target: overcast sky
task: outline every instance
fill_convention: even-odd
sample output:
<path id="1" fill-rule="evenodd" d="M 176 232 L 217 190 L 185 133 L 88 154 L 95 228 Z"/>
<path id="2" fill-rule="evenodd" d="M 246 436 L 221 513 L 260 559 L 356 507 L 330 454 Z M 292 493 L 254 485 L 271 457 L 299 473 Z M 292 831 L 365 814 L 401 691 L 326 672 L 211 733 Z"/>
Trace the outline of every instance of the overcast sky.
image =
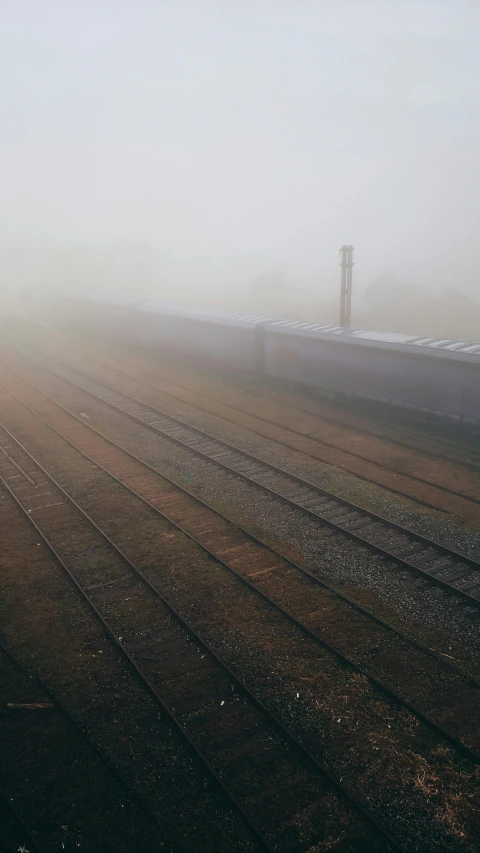
<path id="1" fill-rule="evenodd" d="M 439 287 L 459 286 L 472 295 L 477 293 L 480 213 L 480 0 L 346 0 L 217 0 L 114 0 L 8 1 L 2 0 L 0 32 L 0 247 L 151 247 L 174 277 L 235 281 L 274 271 L 325 282 L 338 274 L 338 248 L 346 241 L 356 246 L 356 280 L 360 287 L 388 268 L 407 281 Z"/>

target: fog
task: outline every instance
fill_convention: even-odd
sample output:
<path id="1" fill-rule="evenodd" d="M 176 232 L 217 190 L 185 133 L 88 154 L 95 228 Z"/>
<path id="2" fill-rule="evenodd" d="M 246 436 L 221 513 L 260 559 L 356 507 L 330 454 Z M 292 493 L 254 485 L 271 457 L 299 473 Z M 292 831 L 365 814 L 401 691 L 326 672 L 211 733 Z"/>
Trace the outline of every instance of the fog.
<path id="1" fill-rule="evenodd" d="M 228 307 L 329 322 L 338 320 L 339 248 L 344 242 L 355 245 L 352 325 L 480 339 L 480 316 L 477 250 L 480 221 L 479 121 L 480 87 L 480 3 L 457 0 L 331 0 L 197 0 L 29 2 L 2 4 L 0 118 L 0 286 L 3 296 L 25 289 L 153 297 L 169 303 L 224 309 Z"/>

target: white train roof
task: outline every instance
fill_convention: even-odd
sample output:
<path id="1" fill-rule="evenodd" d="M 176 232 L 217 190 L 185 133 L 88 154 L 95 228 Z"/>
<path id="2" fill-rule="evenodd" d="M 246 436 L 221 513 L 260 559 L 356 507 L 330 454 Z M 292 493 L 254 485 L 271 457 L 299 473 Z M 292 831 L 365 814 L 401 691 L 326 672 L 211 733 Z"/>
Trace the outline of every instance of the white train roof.
<path id="1" fill-rule="evenodd" d="M 253 326 L 262 325 L 267 326 L 270 332 L 302 335 L 308 337 L 339 339 L 353 343 L 358 342 L 372 343 L 377 345 L 418 347 L 426 351 L 442 351 L 446 354 L 455 353 L 470 356 L 476 356 L 480 359 L 480 343 L 435 337 L 419 336 L 363 329 L 355 329 L 327 324 L 274 319 L 269 316 L 236 312 L 219 312 L 196 309 L 187 309 L 176 306 L 169 306 L 159 302 L 146 300 L 135 304 L 136 310 L 202 320 L 220 324 Z"/>
<path id="2" fill-rule="evenodd" d="M 249 328 L 264 326 L 272 333 L 340 341 L 351 344 L 368 345 L 378 348 L 398 349 L 411 352 L 421 350 L 426 354 L 463 359 L 480 365 L 480 343 L 429 336 L 422 336 L 362 329 L 354 329 L 328 324 L 275 319 L 265 315 L 240 312 L 222 312 L 198 309 L 191 309 L 167 304 L 154 300 L 137 300 L 129 298 L 116 298 L 97 295 L 83 298 L 106 305 L 130 308 L 136 311 L 195 319 L 222 325 L 241 326 Z"/>
<path id="3" fill-rule="evenodd" d="M 220 324 L 243 325 L 250 327 L 261 324 L 265 325 L 273 321 L 272 318 L 264 315 L 255 315 L 242 312 L 217 312 L 208 310 L 196 309 L 187 309 L 176 306 L 166 305 L 163 303 L 152 300 L 146 300 L 135 304 L 135 310 L 157 313 L 172 316 L 182 316 L 186 318 L 203 320 Z"/>
<path id="4" fill-rule="evenodd" d="M 333 337 L 354 342 L 366 341 L 382 345 L 395 345 L 420 347 L 426 351 L 439 350 L 449 353 L 461 353 L 467 355 L 480 355 L 480 343 L 469 342 L 430 336 L 418 336 L 392 332 L 386 332 L 364 329 L 353 329 L 329 324 L 325 325 L 293 322 L 289 321 L 277 321 L 269 324 L 269 330 L 281 332 L 306 334 L 310 336 L 321 337 Z"/>

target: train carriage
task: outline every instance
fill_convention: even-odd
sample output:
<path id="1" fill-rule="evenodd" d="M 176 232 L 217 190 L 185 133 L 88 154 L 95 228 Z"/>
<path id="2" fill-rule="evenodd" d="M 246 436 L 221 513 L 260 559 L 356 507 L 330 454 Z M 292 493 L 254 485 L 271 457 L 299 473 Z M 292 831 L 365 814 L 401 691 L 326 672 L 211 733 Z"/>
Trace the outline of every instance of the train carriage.
<path id="1" fill-rule="evenodd" d="M 72 318 L 98 333 L 192 360 L 203 365 L 242 374 L 263 374 L 326 392 L 378 401 L 460 422 L 480 424 L 480 343 L 380 332 L 314 323 L 277 320 L 263 316 L 229 312 L 221 313 L 166 306 L 156 301 L 92 299 L 64 300 L 59 313 Z"/>

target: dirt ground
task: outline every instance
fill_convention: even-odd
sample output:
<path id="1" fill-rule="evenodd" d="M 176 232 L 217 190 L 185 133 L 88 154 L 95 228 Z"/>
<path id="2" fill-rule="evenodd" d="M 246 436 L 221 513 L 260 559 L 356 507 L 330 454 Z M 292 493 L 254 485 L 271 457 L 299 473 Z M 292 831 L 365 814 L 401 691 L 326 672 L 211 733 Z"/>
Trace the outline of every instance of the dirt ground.
<path id="1" fill-rule="evenodd" d="M 222 474 L 225 492 L 216 502 L 233 522 L 245 519 L 245 532 L 196 502 L 196 493 L 210 503 L 204 469 L 190 470 L 188 460 L 170 458 L 165 444 L 123 419 L 45 374 L 44 389 L 78 414 L 88 410 L 88 424 L 121 445 L 117 448 L 47 400 L 11 372 L 3 360 L 0 378 L 20 399 L 3 388 L 0 395 L 1 422 L 177 608 L 273 713 L 316 753 L 410 853 L 474 853 L 479 844 L 478 765 L 379 688 L 362 670 L 373 674 L 465 743 L 480 749 L 477 720 L 480 691 L 468 678 L 409 646 L 408 635 L 423 639 L 414 620 L 403 639 L 379 626 L 264 546 L 247 539 L 258 521 L 258 508 Z M 1 658 L 0 721 L 9 748 L 0 764 L 0 787 L 17 800 L 22 815 L 46 850 L 143 850 L 257 850 L 257 845 L 236 813 L 205 782 L 204 772 L 178 733 L 174 735 L 153 701 L 9 495 L 2 486 L 0 506 L 2 528 L 0 638 L 14 658 Z M 296 454 L 387 489 L 390 502 L 434 503 L 438 510 L 421 506 L 419 516 L 440 514 L 445 523 L 475 529 L 479 519 L 474 510 L 480 497 L 478 474 L 450 439 L 441 445 L 452 458 L 441 462 L 438 435 L 417 434 L 418 447 L 406 447 L 404 426 L 392 435 L 369 433 L 367 420 L 333 425 L 334 407 L 322 414 L 302 410 L 300 396 L 276 389 L 270 400 L 255 389 L 170 360 L 76 339 L 49 340 L 48 347 L 128 391 L 142 384 L 158 401 L 198 423 L 204 422 L 230 438 L 251 432 Z M 332 800 L 311 799 L 297 826 L 324 825 L 324 836 L 311 851 L 384 850 Z M 77 575 L 94 581 L 103 574 L 88 543 L 80 538 L 65 551 Z M 333 550 L 339 560 L 372 560 L 312 526 L 309 536 L 326 552 Z M 139 597 L 134 607 L 119 600 L 112 618 L 128 634 L 131 616 L 153 619 L 151 604 Z M 50 695 L 56 708 L 28 718 L 6 710 L 8 700 L 44 702 Z M 275 546 L 286 556 L 313 569 L 287 534 L 275 537 Z M 245 802 L 253 807 L 253 778 L 244 778 Z M 63 549 L 62 530 L 51 523 L 47 533 Z M 179 697 L 188 685 L 188 671 L 175 684 Z M 161 663 L 153 656 L 147 666 L 160 679 Z M 478 631 L 477 613 L 471 613 L 471 631 Z M 21 490 L 22 472 L 9 485 Z M 18 451 L 17 462 L 27 468 L 28 459 Z M 344 664 L 335 648 L 353 662 Z M 370 432 L 387 432 L 379 423 Z M 434 606 L 448 610 L 439 597 Z"/>

